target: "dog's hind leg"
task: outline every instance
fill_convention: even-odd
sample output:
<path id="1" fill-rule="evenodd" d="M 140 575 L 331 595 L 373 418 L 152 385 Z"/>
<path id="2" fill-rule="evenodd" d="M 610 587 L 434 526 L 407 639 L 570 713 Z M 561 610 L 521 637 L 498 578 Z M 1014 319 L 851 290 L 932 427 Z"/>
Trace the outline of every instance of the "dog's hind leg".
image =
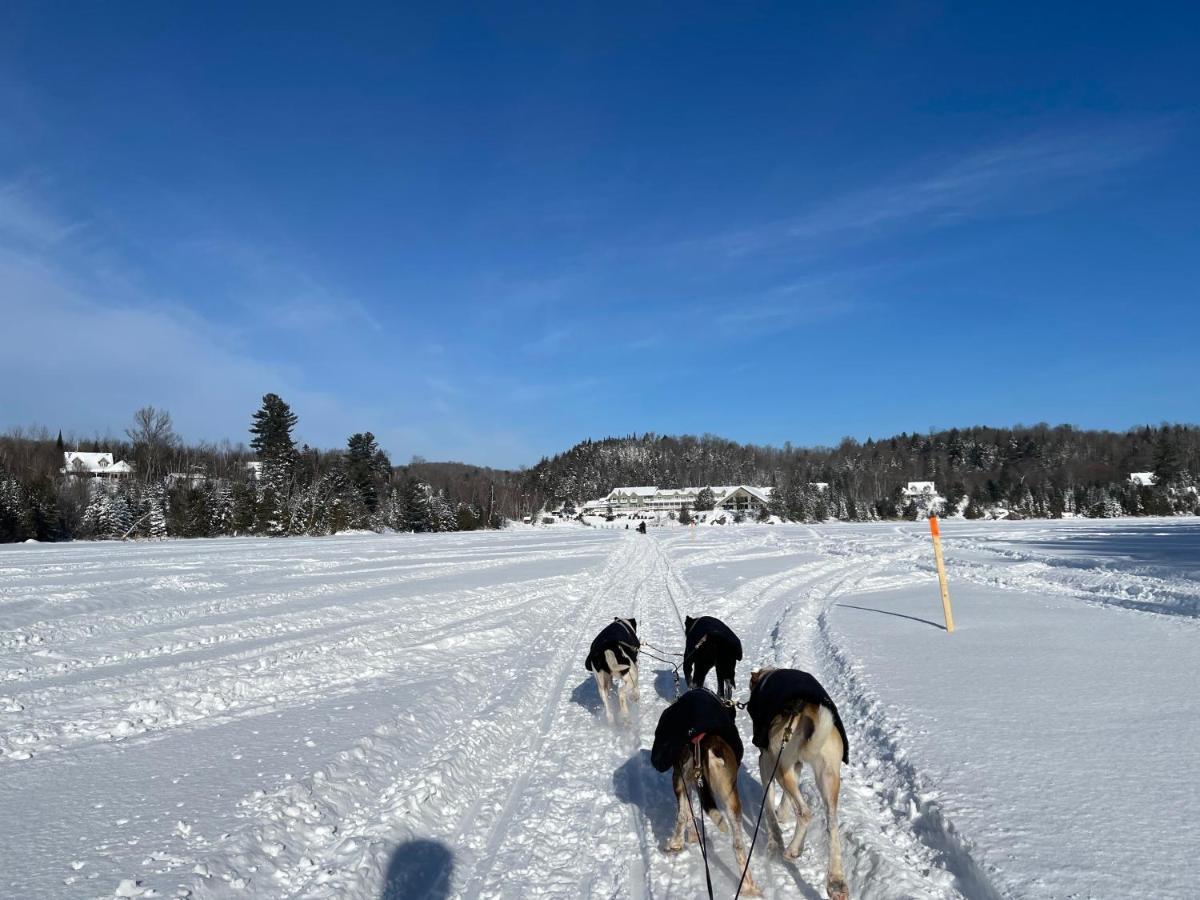
<path id="1" fill-rule="evenodd" d="M 712 663 L 705 661 L 695 664 L 692 670 L 692 674 L 688 681 L 689 688 L 696 688 L 703 687 L 709 672 L 712 668 Z"/>
<path id="2" fill-rule="evenodd" d="M 802 854 L 808 828 L 812 820 L 812 813 L 805 802 L 799 787 L 799 775 L 802 767 L 798 766 L 780 770 L 777 776 L 786 798 L 790 800 L 796 815 L 796 830 L 784 854 L 787 859 L 797 859 Z"/>
<path id="3" fill-rule="evenodd" d="M 732 660 L 718 662 L 716 667 L 718 684 L 718 693 L 721 698 L 725 700 L 731 700 L 735 683 L 735 662 Z"/>
<path id="4" fill-rule="evenodd" d="M 690 827 L 688 822 L 689 816 L 686 797 L 684 793 L 687 789 L 678 765 L 676 765 L 673 771 L 672 783 L 677 802 L 677 816 L 674 831 L 664 847 L 667 852 L 677 852 L 683 849 L 685 836 L 685 828 Z"/>
<path id="5" fill-rule="evenodd" d="M 611 675 L 607 672 L 598 669 L 593 672 L 599 694 L 603 704 L 607 721 L 610 725 L 614 722 L 614 718 L 610 703 L 610 699 L 609 695 L 612 681 Z"/>
<path id="6" fill-rule="evenodd" d="M 760 782 L 765 794 L 763 804 L 766 810 L 767 824 L 768 845 L 773 847 L 783 845 L 779 811 L 783 809 L 785 804 L 789 802 L 786 793 L 781 797 L 778 808 L 773 801 L 773 783 L 768 783 L 772 775 L 773 759 L 769 752 L 760 752 L 759 761 Z"/>
<path id="7" fill-rule="evenodd" d="M 829 835 L 829 855 L 827 881 L 827 891 L 829 900 L 849 900 L 849 893 L 842 864 L 840 840 L 837 811 L 840 787 L 840 756 L 830 759 L 830 752 L 823 752 L 813 764 L 818 788 L 825 806 Z M 832 746 L 840 754 L 840 746 L 826 744 L 826 748 Z"/>
<path id="8" fill-rule="evenodd" d="M 629 677 L 629 670 L 621 673 L 621 680 L 617 692 L 619 707 L 622 717 L 623 722 L 628 724 L 630 718 L 629 714 L 628 697 L 630 688 Z"/>
<path id="9" fill-rule="evenodd" d="M 729 825 L 738 873 L 745 871 L 745 878 L 741 888 L 742 896 L 754 897 L 762 895 L 747 866 L 747 855 L 742 826 L 742 809 L 736 783 L 738 767 L 731 751 L 726 748 L 723 754 L 710 749 L 707 753 L 706 776 L 709 780 L 716 805 Z"/>
<path id="10" fill-rule="evenodd" d="M 635 703 L 639 702 L 639 693 L 638 682 L 639 672 L 637 664 L 635 663 L 631 665 L 626 677 L 629 679 L 631 698 Z"/>

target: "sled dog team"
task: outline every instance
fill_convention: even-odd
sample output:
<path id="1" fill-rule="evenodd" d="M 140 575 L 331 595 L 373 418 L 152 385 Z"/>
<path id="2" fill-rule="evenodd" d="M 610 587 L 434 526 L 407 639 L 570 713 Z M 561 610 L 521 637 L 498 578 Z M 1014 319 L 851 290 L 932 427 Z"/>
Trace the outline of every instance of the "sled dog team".
<path id="1" fill-rule="evenodd" d="M 685 618 L 684 674 L 688 689 L 660 715 L 650 761 L 660 773 L 670 770 L 678 807 L 674 830 L 664 849 L 672 853 L 697 840 L 688 793 L 690 787 L 699 786 L 701 815 L 707 815 L 716 827 L 731 834 L 738 870 L 745 872 L 740 894 L 754 897 L 760 893 L 749 871 L 741 824 L 743 814 L 736 781 L 743 753 L 732 696 L 736 663 L 742 660 L 742 645 L 732 629 L 714 617 Z M 790 861 L 800 857 L 812 815 L 799 789 L 799 780 L 804 764 L 811 766 L 825 809 L 829 835 L 827 890 L 830 900 L 848 900 L 849 893 L 842 865 L 837 816 L 841 764 L 848 761 L 848 740 L 835 704 L 816 679 L 800 670 L 766 667 L 750 675 L 750 696 L 746 706 L 753 724 L 753 743 L 759 750 L 759 771 L 764 790 L 769 844 L 783 844 L 780 819 L 794 813 L 797 827 L 783 854 Z M 610 696 L 615 686 L 622 718 L 628 722 L 630 700 L 637 701 L 639 639 L 636 620 L 617 618 L 594 638 L 585 665 L 593 673 L 609 724 L 615 721 Z M 717 680 L 716 695 L 704 687 L 706 677 L 715 668 Z M 777 807 L 772 800 L 772 779 L 783 791 Z"/>

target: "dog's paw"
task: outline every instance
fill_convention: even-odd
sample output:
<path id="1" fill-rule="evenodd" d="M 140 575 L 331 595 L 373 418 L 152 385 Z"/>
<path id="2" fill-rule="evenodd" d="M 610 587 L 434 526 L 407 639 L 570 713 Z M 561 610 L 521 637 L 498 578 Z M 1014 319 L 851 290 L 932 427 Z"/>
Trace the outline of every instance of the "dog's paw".
<path id="1" fill-rule="evenodd" d="M 803 852 L 803 846 L 794 848 L 789 846 L 784 852 L 783 855 L 785 859 L 794 861 L 800 858 Z"/>
<path id="2" fill-rule="evenodd" d="M 789 822 L 794 818 L 795 812 L 793 806 L 786 802 L 781 804 L 776 810 L 776 817 L 778 822 Z"/>
<path id="3" fill-rule="evenodd" d="M 761 890 L 750 878 L 748 874 L 746 880 L 742 883 L 740 895 L 744 897 L 758 897 L 762 896 Z"/>
<path id="4" fill-rule="evenodd" d="M 676 853 L 682 851 L 684 844 L 682 840 L 676 839 L 670 839 L 664 846 L 663 850 L 667 853 Z"/>
<path id="5" fill-rule="evenodd" d="M 849 900 L 849 891 L 847 883 L 843 880 L 839 879 L 831 879 L 827 885 L 827 889 L 829 900 Z"/>

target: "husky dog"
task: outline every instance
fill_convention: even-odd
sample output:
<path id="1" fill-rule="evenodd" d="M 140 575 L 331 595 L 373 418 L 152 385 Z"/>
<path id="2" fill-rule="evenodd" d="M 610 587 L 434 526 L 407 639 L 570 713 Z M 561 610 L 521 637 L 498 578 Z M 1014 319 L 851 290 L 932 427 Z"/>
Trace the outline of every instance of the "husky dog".
<path id="1" fill-rule="evenodd" d="M 742 646 L 736 634 L 721 620 L 706 615 L 695 619 L 687 616 L 684 623 L 685 637 L 684 675 L 690 689 L 703 687 L 708 672 L 715 667 L 718 681 L 718 695 L 727 701 L 732 698 L 736 663 L 742 659 Z"/>
<path id="2" fill-rule="evenodd" d="M 743 896 L 758 896 L 760 892 L 746 866 L 747 856 L 742 830 L 742 809 L 737 787 L 737 779 L 743 748 L 734 717 L 736 711 L 706 688 L 689 690 L 663 712 L 656 729 L 651 761 L 659 772 L 673 770 L 672 782 L 677 802 L 677 818 L 674 831 L 664 848 L 669 852 L 683 850 L 684 842 L 698 839 L 692 819 L 693 808 L 687 792 L 699 783 L 699 808 L 693 809 L 696 816 L 708 816 L 719 830 L 730 832 L 739 873 L 746 870 L 742 891 Z"/>
<path id="3" fill-rule="evenodd" d="M 637 702 L 638 659 L 639 640 L 636 632 L 637 624 L 635 618 L 625 619 L 615 618 L 613 622 L 601 631 L 592 642 L 585 664 L 586 669 L 593 673 L 601 699 L 604 705 L 607 721 L 612 725 L 614 718 L 609 696 L 615 678 L 620 678 L 620 685 L 617 692 L 620 709 L 625 722 L 629 719 L 628 697 Z"/>
<path id="4" fill-rule="evenodd" d="M 798 787 L 804 762 L 812 766 L 818 791 L 825 807 L 829 838 L 829 857 L 827 871 L 827 890 L 830 900 L 848 900 L 849 892 L 842 865 L 837 816 L 841 764 L 848 761 L 848 742 L 843 724 L 834 703 L 820 683 L 808 673 L 793 669 L 764 668 L 751 674 L 748 710 L 753 722 L 753 744 L 760 749 L 759 766 L 761 779 L 767 794 L 769 841 L 778 844 L 784 843 L 779 822 L 789 800 L 796 816 L 796 830 L 784 853 L 785 859 L 797 859 L 802 853 L 807 829 L 813 817 Z M 783 793 L 777 808 L 773 805 L 769 780 L 773 771 Z"/>

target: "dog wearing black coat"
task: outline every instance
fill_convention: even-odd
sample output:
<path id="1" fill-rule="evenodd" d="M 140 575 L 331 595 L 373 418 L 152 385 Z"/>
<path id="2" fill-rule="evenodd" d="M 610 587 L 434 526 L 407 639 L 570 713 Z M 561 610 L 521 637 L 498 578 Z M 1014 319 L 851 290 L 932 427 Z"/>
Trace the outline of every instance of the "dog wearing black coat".
<path id="1" fill-rule="evenodd" d="M 812 766 L 818 791 L 825 807 L 829 837 L 829 856 L 827 870 L 827 888 L 829 900 L 849 900 L 849 892 L 843 869 L 837 817 L 841 765 L 848 760 L 848 738 L 834 702 L 816 679 L 808 673 L 794 669 L 765 668 L 752 673 L 750 680 L 750 698 L 746 707 L 752 719 L 754 731 L 753 742 L 760 750 L 759 765 L 761 781 L 767 794 L 764 803 L 767 810 L 769 843 L 782 845 L 783 840 L 779 821 L 789 802 L 796 817 L 796 829 L 784 852 L 785 859 L 797 859 L 802 853 L 807 829 L 813 817 L 800 791 L 799 782 L 804 762 Z M 783 793 L 777 809 L 773 803 L 770 781 L 773 770 Z"/>
<path id="2" fill-rule="evenodd" d="M 730 832 L 739 871 L 747 871 L 741 893 L 745 896 L 758 896 L 760 892 L 747 867 L 747 854 L 742 832 L 742 809 L 737 787 L 737 777 L 744 748 L 735 723 L 735 709 L 706 689 L 700 688 L 687 691 L 662 713 L 656 729 L 650 761 L 659 772 L 672 771 L 672 782 L 677 802 L 677 817 L 674 831 L 664 848 L 670 853 L 682 850 L 685 842 L 698 840 L 688 791 L 698 784 L 699 808 L 694 810 L 696 816 L 708 816 L 719 830 Z"/>
<path id="3" fill-rule="evenodd" d="M 615 679 L 620 678 L 620 683 L 617 692 L 620 710 L 625 723 L 629 720 L 628 698 L 638 702 L 638 653 L 640 645 L 636 630 L 638 625 L 633 617 L 627 619 L 617 618 L 600 632 L 592 642 L 584 667 L 593 673 L 609 724 L 615 722 L 609 696 Z"/>
<path id="4" fill-rule="evenodd" d="M 684 675 L 689 688 L 702 688 L 709 671 L 716 668 L 719 698 L 727 700 L 732 698 L 736 663 L 742 660 L 742 645 L 736 634 L 722 621 L 710 616 L 703 616 L 694 619 L 688 615 L 684 623 L 685 636 Z"/>

